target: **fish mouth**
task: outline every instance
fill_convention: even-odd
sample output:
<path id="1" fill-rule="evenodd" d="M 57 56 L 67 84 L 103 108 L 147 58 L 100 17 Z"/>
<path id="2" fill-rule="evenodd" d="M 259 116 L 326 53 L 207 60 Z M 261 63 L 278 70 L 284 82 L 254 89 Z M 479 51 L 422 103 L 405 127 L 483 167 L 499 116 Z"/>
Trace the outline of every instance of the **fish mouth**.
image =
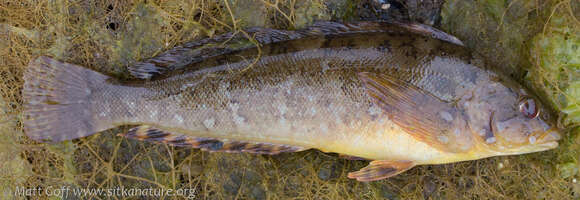
<path id="1" fill-rule="evenodd" d="M 559 145 L 557 141 L 561 139 L 561 136 L 558 129 L 554 128 L 553 128 L 541 133 L 537 134 L 533 134 L 528 138 L 532 148 L 535 149 L 532 151 L 543 151 L 556 148 Z"/>
<path id="2" fill-rule="evenodd" d="M 556 143 L 557 145 L 557 141 L 561 139 L 560 131 L 558 129 L 554 128 L 552 128 L 537 137 L 535 136 L 530 136 L 530 138 L 529 139 L 531 144 L 534 144 L 533 139 L 531 138 L 536 137 L 535 140 L 535 144 L 536 142 L 538 145 L 551 144 Z"/>
<path id="3" fill-rule="evenodd" d="M 536 134 L 532 134 L 529 138 L 528 144 L 506 150 L 501 151 L 500 155 L 517 155 L 536 152 L 546 151 L 555 148 L 559 146 L 558 140 L 562 139 L 561 138 L 560 131 L 557 129 L 550 129 L 543 132 L 537 132 Z"/>
<path id="4" fill-rule="evenodd" d="M 540 147 L 545 150 L 552 149 L 558 147 L 559 143 L 556 141 L 551 141 L 553 142 L 549 142 L 540 144 Z"/>
<path id="5" fill-rule="evenodd" d="M 509 151 L 503 151 L 498 155 L 518 155 L 530 153 L 545 151 L 550 150 L 555 148 L 559 145 L 557 141 L 550 141 L 552 142 L 548 142 L 539 144 L 523 146 L 518 148 L 507 150 Z"/>
<path id="6" fill-rule="evenodd" d="M 529 145 L 520 146 L 522 147 L 514 149 L 505 155 L 510 155 L 526 153 L 530 153 L 544 151 L 556 148 L 559 144 L 558 142 L 561 138 L 560 132 L 557 128 L 553 128 L 543 132 L 538 132 L 528 137 L 529 141 Z"/>

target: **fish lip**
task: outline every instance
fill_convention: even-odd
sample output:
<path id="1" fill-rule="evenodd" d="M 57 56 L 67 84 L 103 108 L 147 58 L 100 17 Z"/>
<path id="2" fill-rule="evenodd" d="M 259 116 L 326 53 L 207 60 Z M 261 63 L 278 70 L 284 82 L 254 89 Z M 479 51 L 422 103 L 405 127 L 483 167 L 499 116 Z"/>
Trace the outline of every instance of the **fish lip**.
<path id="1" fill-rule="evenodd" d="M 552 142 L 544 143 L 543 142 L 542 146 L 548 147 L 548 149 L 552 149 L 558 147 L 559 143 L 556 141 L 550 141 Z"/>
<path id="2" fill-rule="evenodd" d="M 529 149 L 522 152 L 529 153 L 545 151 L 552 149 L 553 149 L 559 146 L 559 143 L 556 141 L 549 141 L 551 142 L 539 143 L 537 144 L 531 148 L 526 148 Z M 521 152 L 520 153 L 521 155 Z"/>
<path id="3" fill-rule="evenodd" d="M 559 143 L 556 141 L 550 141 L 552 142 L 542 143 L 538 145 L 541 148 L 537 151 L 544 151 L 548 150 L 553 149 L 559 146 Z"/>
<path id="4" fill-rule="evenodd" d="M 549 150 L 554 149 L 560 145 L 557 141 L 552 141 L 546 143 L 536 144 L 532 146 L 525 146 L 507 151 L 498 152 L 499 155 L 518 155 L 530 153 L 546 151 Z"/>
<path id="5" fill-rule="evenodd" d="M 552 128 L 540 135 L 541 136 L 537 138 L 537 143 L 540 144 L 546 144 L 555 142 L 556 143 L 562 138 L 559 130 L 554 128 Z"/>

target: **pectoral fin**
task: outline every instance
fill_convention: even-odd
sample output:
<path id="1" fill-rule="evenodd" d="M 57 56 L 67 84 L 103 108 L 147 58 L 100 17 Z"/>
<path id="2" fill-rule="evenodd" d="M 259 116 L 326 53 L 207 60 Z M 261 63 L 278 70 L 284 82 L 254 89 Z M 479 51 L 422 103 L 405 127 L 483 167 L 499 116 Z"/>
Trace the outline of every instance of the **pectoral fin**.
<path id="1" fill-rule="evenodd" d="M 410 161 L 394 161 L 376 160 L 370 162 L 368 166 L 363 168 L 358 171 L 349 173 L 347 178 L 355 179 L 362 182 L 374 181 L 383 179 L 391 177 L 399 174 L 413 167 L 414 167 L 414 163 Z"/>
<path id="2" fill-rule="evenodd" d="M 440 99 L 428 92 L 422 89 L 393 77 L 383 74 L 362 72 L 358 76 L 365 86 L 367 93 L 375 102 L 380 107 L 388 113 L 391 120 L 405 131 L 417 139 L 426 143 L 436 148 L 449 152 L 459 152 L 466 151 L 471 143 L 466 131 L 464 118 L 462 114 L 455 106 Z"/>
<path id="3" fill-rule="evenodd" d="M 205 151 L 216 152 L 220 152 L 237 153 L 244 152 L 258 154 L 265 154 L 272 155 L 287 152 L 294 152 L 308 149 L 301 147 L 280 144 L 276 144 L 260 142 L 240 141 L 225 139 L 201 137 L 189 136 L 181 133 L 177 133 L 146 125 L 142 125 L 131 129 L 126 134 L 118 134 L 124 137 L 157 143 L 164 143 L 169 145 L 185 147 L 198 148 Z"/>

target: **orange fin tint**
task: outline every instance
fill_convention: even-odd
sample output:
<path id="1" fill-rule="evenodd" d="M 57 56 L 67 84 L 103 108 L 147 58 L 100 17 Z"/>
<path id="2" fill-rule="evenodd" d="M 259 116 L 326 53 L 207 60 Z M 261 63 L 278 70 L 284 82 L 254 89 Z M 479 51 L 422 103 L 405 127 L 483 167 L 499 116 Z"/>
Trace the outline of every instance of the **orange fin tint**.
<path id="1" fill-rule="evenodd" d="M 414 167 L 414 163 L 410 161 L 394 161 L 376 160 L 370 162 L 369 165 L 363 168 L 358 171 L 349 173 L 347 178 L 355 179 L 358 181 L 364 182 L 375 181 L 391 177 L 399 174 L 413 167 Z"/>
<path id="2" fill-rule="evenodd" d="M 222 152 L 235 153 L 244 152 L 258 154 L 265 154 L 272 155 L 287 152 L 295 152 L 305 150 L 307 149 L 305 148 L 287 145 L 283 145 L 267 143 L 240 141 L 236 141 L 224 139 L 210 138 L 189 136 L 177 133 L 173 133 L 163 130 L 145 125 L 143 125 L 131 129 L 125 134 L 119 134 L 119 136 L 157 143 L 164 143 L 175 146 L 198 148 L 205 151 L 216 152 Z"/>
<path id="3" fill-rule="evenodd" d="M 388 75 L 363 72 L 358 75 L 365 86 L 367 92 L 372 99 L 383 109 L 388 113 L 390 119 L 408 133 L 417 139 L 426 143 L 436 148 L 449 152 L 461 152 L 466 151 L 471 144 L 465 124 L 463 114 L 454 106 L 434 96 L 429 92 Z"/>

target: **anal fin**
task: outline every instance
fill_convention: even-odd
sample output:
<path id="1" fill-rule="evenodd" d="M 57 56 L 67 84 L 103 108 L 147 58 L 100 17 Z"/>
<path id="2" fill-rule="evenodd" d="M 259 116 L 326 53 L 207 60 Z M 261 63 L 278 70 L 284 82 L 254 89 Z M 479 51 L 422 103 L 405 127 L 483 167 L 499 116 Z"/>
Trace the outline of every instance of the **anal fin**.
<path id="1" fill-rule="evenodd" d="M 130 129 L 127 133 L 118 135 L 129 138 L 156 143 L 163 143 L 174 146 L 197 148 L 205 151 L 216 152 L 223 152 L 234 153 L 245 152 L 249 153 L 273 155 L 285 152 L 294 152 L 306 150 L 306 148 L 288 145 L 276 144 L 259 142 L 241 141 L 237 141 L 233 140 L 203 137 L 188 136 L 180 133 L 174 133 L 146 125 L 143 125 Z"/>
<path id="2" fill-rule="evenodd" d="M 368 166 L 363 168 L 358 171 L 349 173 L 347 178 L 355 179 L 358 181 L 364 182 L 381 180 L 387 178 L 397 175 L 415 166 L 415 164 L 411 161 L 394 161 L 376 160 L 370 162 Z"/>

